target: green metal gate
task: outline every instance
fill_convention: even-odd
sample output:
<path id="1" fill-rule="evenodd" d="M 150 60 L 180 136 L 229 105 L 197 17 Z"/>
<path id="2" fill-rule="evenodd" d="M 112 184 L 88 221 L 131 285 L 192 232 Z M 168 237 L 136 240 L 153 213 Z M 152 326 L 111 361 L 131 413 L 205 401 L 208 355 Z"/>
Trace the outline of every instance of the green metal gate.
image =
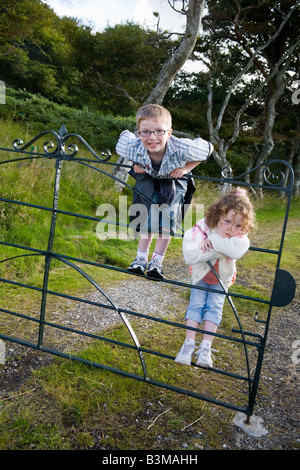
<path id="1" fill-rule="evenodd" d="M 237 328 L 232 329 L 232 337 L 218 333 L 214 335 L 242 346 L 245 354 L 246 373 L 242 375 L 219 369 L 210 369 L 209 373 L 227 377 L 247 384 L 247 404 L 242 406 L 171 384 L 161 382 L 152 378 L 152 373 L 147 366 L 146 355 L 155 355 L 166 361 L 173 361 L 175 367 L 174 357 L 142 347 L 128 317 L 145 318 L 155 322 L 160 322 L 173 328 L 186 329 L 183 324 L 133 311 L 120 308 L 115 301 L 86 271 L 82 266 L 91 266 L 123 272 L 132 277 L 126 270 L 109 265 L 78 258 L 55 252 L 54 247 L 57 217 L 63 215 L 99 222 L 103 219 L 78 213 L 68 212 L 59 209 L 60 183 L 64 162 L 87 167 L 93 172 L 98 172 L 110 178 L 119 179 L 107 170 L 116 164 L 110 162 L 110 152 L 106 150 L 99 156 L 82 137 L 76 134 L 68 134 L 63 125 L 59 132 L 49 131 L 43 132 L 26 144 L 19 140 L 15 140 L 12 148 L 0 148 L 2 156 L 6 151 L 12 156 L 8 159 L 0 161 L 1 169 L 5 165 L 18 165 L 27 160 L 50 160 L 54 164 L 47 167 L 47 172 L 54 174 L 52 207 L 45 206 L 28 202 L 26 197 L 21 201 L 1 195 L 0 202 L 11 207 L 19 205 L 50 214 L 51 220 L 47 247 L 41 248 L 35 247 L 26 242 L 22 244 L 0 240 L 0 247 L 5 246 L 15 250 L 13 256 L 5 258 L 1 255 L 0 264 L 27 257 L 42 257 L 44 261 L 44 278 L 42 287 L 22 283 L 15 280 L 0 278 L 0 282 L 18 288 L 26 289 L 40 296 L 40 313 L 38 318 L 34 318 L 29 312 L 17 312 L 0 306 L 0 338 L 48 353 L 79 361 L 88 365 L 116 373 L 156 386 L 245 413 L 249 419 L 253 413 L 272 311 L 273 307 L 282 307 L 287 305 L 293 300 L 296 286 L 292 275 L 280 267 L 281 259 L 293 188 L 293 170 L 287 162 L 279 160 L 265 162 L 261 167 L 264 177 L 264 184 L 245 183 L 245 174 L 233 177 L 224 169 L 220 178 L 213 178 L 194 176 L 195 180 L 204 180 L 219 184 L 227 184 L 260 188 L 285 194 L 286 209 L 282 227 L 281 239 L 279 248 L 273 250 L 250 246 L 250 250 L 260 253 L 268 253 L 274 257 L 274 281 L 270 297 L 259 298 L 233 293 L 224 293 L 236 319 Z M 76 329 L 74 325 L 67 326 L 48 321 L 46 311 L 47 300 L 50 295 L 73 299 L 73 296 L 49 290 L 49 279 L 52 264 L 54 260 L 73 269 L 106 298 L 107 304 L 92 302 L 84 298 L 74 298 L 79 302 L 96 305 L 107 310 L 108 316 L 111 311 L 117 312 L 126 326 L 131 338 L 131 343 L 119 342 L 105 337 Z M 134 373 L 63 352 L 55 348 L 50 348 L 44 345 L 46 327 L 60 330 L 114 344 L 135 352 L 141 368 L 141 374 Z M 261 326 L 263 333 L 244 331 L 235 303 L 239 299 L 244 299 L 249 306 L 255 303 L 265 304 L 267 311 L 266 317 L 262 319 L 255 317 L 255 322 Z M 13 335 L 5 335 L 1 329 L 1 319 L 4 315 L 15 318 L 16 322 L 21 319 L 37 325 L 36 340 L 28 341 Z M 168 279 L 157 281 L 148 281 L 191 288 L 190 284 Z M 89 153 L 90 158 L 78 157 L 78 147 L 72 141 L 79 141 Z M 248 356 L 250 350 L 257 350 L 257 359 L 254 368 L 250 368 Z M 45 142 L 41 152 L 35 145 L 47 135 L 52 139 Z M 51 174 L 45 174 L 45 185 L 50 185 Z M 131 186 L 125 183 L 127 187 L 133 190 Z M 285 178 L 288 183 L 283 185 Z"/>

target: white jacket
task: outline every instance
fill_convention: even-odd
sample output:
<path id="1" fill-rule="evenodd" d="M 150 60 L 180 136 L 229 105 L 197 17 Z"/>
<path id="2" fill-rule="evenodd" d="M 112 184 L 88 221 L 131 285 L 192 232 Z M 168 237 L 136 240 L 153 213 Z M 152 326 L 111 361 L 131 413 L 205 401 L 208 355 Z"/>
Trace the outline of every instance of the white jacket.
<path id="1" fill-rule="evenodd" d="M 190 265 L 192 272 L 192 284 L 196 284 L 209 272 L 210 267 L 206 261 L 210 261 L 213 266 L 219 258 L 219 276 L 226 290 L 234 281 L 235 269 L 235 261 L 243 256 L 249 248 L 250 243 L 247 235 L 240 236 L 236 236 L 229 238 L 223 238 L 218 234 L 216 229 L 210 230 L 207 226 L 204 218 L 196 223 L 194 227 L 185 232 L 183 240 L 183 254 L 186 263 Z M 210 240 L 214 248 L 204 253 L 200 248 L 202 241 L 207 238 Z"/>

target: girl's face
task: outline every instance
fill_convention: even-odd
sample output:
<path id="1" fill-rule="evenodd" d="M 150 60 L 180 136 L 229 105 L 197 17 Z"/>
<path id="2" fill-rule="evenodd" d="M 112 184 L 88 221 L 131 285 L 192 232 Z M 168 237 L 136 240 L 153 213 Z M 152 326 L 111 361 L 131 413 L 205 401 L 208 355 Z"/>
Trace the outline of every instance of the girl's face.
<path id="1" fill-rule="evenodd" d="M 138 130 L 139 136 L 145 148 L 147 149 L 150 156 L 159 156 L 163 157 L 165 152 L 166 144 L 171 135 L 172 130 L 167 128 L 166 124 L 152 119 L 145 119 L 140 122 L 139 131 Z"/>
<path id="2" fill-rule="evenodd" d="M 221 217 L 217 225 L 217 231 L 219 235 L 223 238 L 230 238 L 242 234 L 243 221 L 244 217 L 240 214 L 236 213 L 232 208 L 225 216 Z"/>

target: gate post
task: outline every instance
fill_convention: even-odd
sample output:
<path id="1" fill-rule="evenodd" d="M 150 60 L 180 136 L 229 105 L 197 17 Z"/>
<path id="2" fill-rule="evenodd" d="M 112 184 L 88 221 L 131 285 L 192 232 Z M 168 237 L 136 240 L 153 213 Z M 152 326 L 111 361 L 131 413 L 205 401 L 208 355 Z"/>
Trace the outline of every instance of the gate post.
<path id="1" fill-rule="evenodd" d="M 47 251 L 45 255 L 45 263 L 41 305 L 40 316 L 39 332 L 38 337 L 38 348 L 42 347 L 45 319 L 46 305 L 47 291 L 52 254 L 53 242 L 54 240 L 57 215 L 59 192 L 60 180 L 61 172 L 63 161 L 58 157 L 62 155 L 62 140 L 63 136 L 67 133 L 65 126 L 62 126 L 58 133 L 57 146 L 56 153 L 57 151 L 57 156 L 55 168 L 55 180 L 54 187 L 53 202 L 51 224 L 49 232 Z"/>

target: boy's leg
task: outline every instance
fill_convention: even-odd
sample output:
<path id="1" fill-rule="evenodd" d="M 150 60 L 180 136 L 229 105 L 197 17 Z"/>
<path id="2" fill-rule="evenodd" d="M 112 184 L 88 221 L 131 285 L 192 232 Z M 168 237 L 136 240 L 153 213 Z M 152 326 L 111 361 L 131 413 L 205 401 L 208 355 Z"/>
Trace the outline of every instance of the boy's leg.
<path id="1" fill-rule="evenodd" d="M 153 235 L 150 233 L 144 233 L 140 238 L 136 257 L 132 264 L 126 269 L 130 272 L 132 272 L 138 274 L 145 274 L 146 266 L 147 268 L 149 250 L 152 240 Z"/>
<path id="2" fill-rule="evenodd" d="M 178 220 L 181 215 L 182 204 L 186 188 L 184 189 L 180 184 L 176 186 L 176 193 L 173 201 L 171 205 L 165 204 L 155 204 L 151 206 L 151 218 L 153 225 L 153 229 L 161 228 L 161 233 L 158 234 L 153 255 L 148 267 L 147 275 L 159 279 L 163 279 L 162 263 L 169 244 L 172 237 L 172 233 L 176 232 L 176 220 Z"/>
<path id="3" fill-rule="evenodd" d="M 171 236 L 167 236 L 165 235 L 159 234 L 155 244 L 155 248 L 151 259 L 149 263 L 147 275 L 159 279 L 163 279 L 163 274 L 162 263 L 167 249 L 171 239 Z"/>
<path id="4" fill-rule="evenodd" d="M 138 250 L 147 254 L 147 258 L 148 256 L 149 251 L 153 236 L 153 234 L 149 233 L 142 233 L 139 240 Z"/>

